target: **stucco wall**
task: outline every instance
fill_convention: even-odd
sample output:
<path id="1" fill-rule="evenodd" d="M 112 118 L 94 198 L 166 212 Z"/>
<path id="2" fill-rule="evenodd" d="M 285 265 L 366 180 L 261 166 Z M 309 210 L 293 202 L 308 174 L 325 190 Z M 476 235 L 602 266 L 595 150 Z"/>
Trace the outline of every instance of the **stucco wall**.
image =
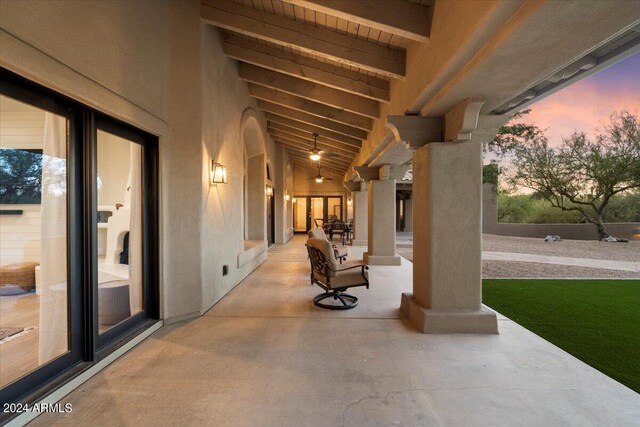
<path id="1" fill-rule="evenodd" d="M 557 235 L 564 239 L 583 240 L 598 240 L 599 237 L 595 226 L 591 224 L 531 224 L 497 223 L 497 198 L 492 188 L 491 184 L 483 184 L 483 233 L 508 236 L 527 237 L 543 238 L 548 235 Z M 640 223 L 609 223 L 605 225 L 609 234 L 616 237 L 631 239 L 640 232 Z"/>
<path id="2" fill-rule="evenodd" d="M 249 97 L 246 83 L 238 80 L 235 62 L 226 58 L 221 52 L 218 31 L 200 22 L 200 6 L 197 0 L 166 2 L 142 0 L 120 2 L 57 0 L 20 2 L 0 0 L 0 65 L 115 117 L 160 136 L 161 224 L 161 288 L 163 317 L 173 322 L 197 315 L 209 308 L 267 257 L 264 253 L 239 268 L 237 260 L 244 247 L 242 236 L 242 159 L 241 120 L 247 108 L 255 108 L 255 101 Z M 212 158 L 227 166 L 229 184 L 212 187 L 209 183 L 209 163 Z M 266 134 L 266 123 L 259 111 L 256 115 L 264 140 L 266 159 L 275 159 L 275 147 Z M 274 168 L 273 180 L 276 185 L 283 179 L 281 168 Z M 230 265 L 230 275 L 222 276 L 222 265 Z"/>

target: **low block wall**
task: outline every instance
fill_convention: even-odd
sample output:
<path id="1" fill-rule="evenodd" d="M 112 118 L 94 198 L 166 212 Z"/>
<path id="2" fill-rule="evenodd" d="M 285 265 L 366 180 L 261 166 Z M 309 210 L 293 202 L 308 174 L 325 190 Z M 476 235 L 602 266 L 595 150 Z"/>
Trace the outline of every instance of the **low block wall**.
<path id="1" fill-rule="evenodd" d="M 596 228 L 593 224 L 535 224 L 501 223 L 497 223 L 497 198 L 492 188 L 491 184 L 483 184 L 483 233 L 507 236 L 524 237 L 543 238 L 548 235 L 557 235 L 564 239 L 583 240 L 596 240 L 599 238 Z M 634 239 L 634 235 L 640 234 L 640 223 L 608 223 L 604 225 L 610 235 L 621 238 Z"/>

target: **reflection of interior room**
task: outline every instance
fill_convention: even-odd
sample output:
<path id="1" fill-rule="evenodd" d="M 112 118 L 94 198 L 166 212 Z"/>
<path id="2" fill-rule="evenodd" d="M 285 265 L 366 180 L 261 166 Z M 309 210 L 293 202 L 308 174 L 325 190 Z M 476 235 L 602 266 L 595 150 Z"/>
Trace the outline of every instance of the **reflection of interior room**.
<path id="1" fill-rule="evenodd" d="M 67 351 L 66 222 L 66 119 L 5 97 L 0 97 L 0 326 L 0 387 L 7 384 Z"/>
<path id="2" fill-rule="evenodd" d="M 141 255 L 141 213 L 140 209 L 141 147 L 127 140 L 98 129 L 97 142 L 97 165 L 98 213 L 97 236 L 98 274 L 99 328 L 100 334 L 133 314 L 142 310 Z"/>
<path id="3" fill-rule="evenodd" d="M 0 386 L 5 386 L 45 363 L 68 351 L 66 204 L 66 168 L 67 122 L 64 118 L 2 96 L 0 100 L 0 360 Z M 98 193 L 98 208 L 97 221 L 99 332 L 103 332 L 142 309 L 140 184 L 141 146 L 99 130 L 97 147 Z"/>

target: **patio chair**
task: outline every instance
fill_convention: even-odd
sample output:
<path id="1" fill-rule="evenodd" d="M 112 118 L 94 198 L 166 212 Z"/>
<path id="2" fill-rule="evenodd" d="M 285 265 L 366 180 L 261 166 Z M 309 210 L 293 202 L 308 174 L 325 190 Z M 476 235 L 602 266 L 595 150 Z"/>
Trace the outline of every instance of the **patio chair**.
<path id="1" fill-rule="evenodd" d="M 348 288 L 364 286 L 369 289 L 368 270 L 369 266 L 362 264 L 355 265 L 348 267 L 340 268 L 330 243 L 324 239 L 309 238 L 306 244 L 309 256 L 311 268 L 310 276 L 312 284 L 316 284 L 326 291 L 314 297 L 313 301 L 316 306 L 321 308 L 335 310 L 344 310 L 354 308 L 358 303 L 358 298 L 345 292 Z M 332 299 L 341 303 L 339 304 L 332 304 L 321 302 L 328 299 Z"/>
<path id="2" fill-rule="evenodd" d="M 338 236 L 342 241 L 343 247 L 345 242 L 344 240 L 346 224 L 342 221 L 338 220 L 336 220 L 331 223 L 331 227 L 329 231 L 329 237 L 330 241 L 333 241 L 333 237 L 334 235 L 338 235 Z"/>
<path id="3" fill-rule="evenodd" d="M 324 229 L 320 227 L 312 228 L 308 233 L 308 237 L 327 241 L 331 245 L 334 250 L 334 255 L 337 260 L 342 264 L 344 260 L 346 260 L 348 253 L 348 249 L 344 247 L 340 248 L 333 244 L 328 240 L 326 235 Z"/>

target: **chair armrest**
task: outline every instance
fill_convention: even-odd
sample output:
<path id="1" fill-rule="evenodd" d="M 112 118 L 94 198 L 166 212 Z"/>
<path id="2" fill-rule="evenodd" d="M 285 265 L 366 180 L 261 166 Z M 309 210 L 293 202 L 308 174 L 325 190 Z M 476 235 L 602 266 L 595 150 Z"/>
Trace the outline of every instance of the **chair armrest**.
<path id="1" fill-rule="evenodd" d="M 369 266 L 364 264 L 361 264 L 357 265 L 349 267 L 336 270 L 334 271 L 339 272 L 340 272 L 358 268 L 360 268 L 362 269 L 362 273 L 364 273 L 364 271 L 369 269 Z"/>

